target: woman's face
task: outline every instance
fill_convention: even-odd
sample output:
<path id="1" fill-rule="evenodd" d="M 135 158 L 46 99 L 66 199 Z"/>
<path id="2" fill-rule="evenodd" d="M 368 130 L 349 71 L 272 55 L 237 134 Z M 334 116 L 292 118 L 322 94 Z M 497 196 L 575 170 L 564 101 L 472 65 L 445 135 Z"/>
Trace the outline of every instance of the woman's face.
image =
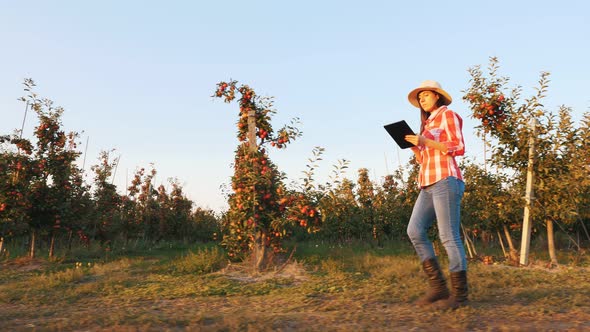
<path id="1" fill-rule="evenodd" d="M 419 103 L 423 110 L 427 112 L 431 112 L 435 110 L 437 107 L 437 103 L 440 96 L 436 93 L 435 92 L 426 90 L 427 91 L 423 91 L 418 94 L 418 99 Z"/>

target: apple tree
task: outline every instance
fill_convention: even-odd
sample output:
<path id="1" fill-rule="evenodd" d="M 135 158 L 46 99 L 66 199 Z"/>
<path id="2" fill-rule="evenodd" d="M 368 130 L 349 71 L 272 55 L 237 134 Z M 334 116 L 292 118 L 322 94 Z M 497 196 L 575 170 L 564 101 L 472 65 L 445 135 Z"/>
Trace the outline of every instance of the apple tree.
<path id="1" fill-rule="evenodd" d="M 489 134 L 491 138 L 490 144 L 493 148 L 491 159 L 493 165 L 511 174 L 512 178 L 505 185 L 512 188 L 521 190 L 521 195 L 511 195 L 510 210 L 515 206 L 523 206 L 522 192 L 525 187 L 529 154 L 529 138 L 535 141 L 534 165 L 534 200 L 532 206 L 532 214 L 535 225 L 545 225 L 547 229 L 547 237 L 551 259 L 556 264 L 555 250 L 552 246 L 553 242 L 553 223 L 557 222 L 568 227 L 578 222 L 587 186 L 588 168 L 584 163 L 588 154 L 587 143 L 584 138 L 588 126 L 584 121 L 577 127 L 572 121 L 570 108 L 562 106 L 557 113 L 547 110 L 543 103 L 548 90 L 550 73 L 541 72 L 535 94 L 521 101 L 522 88 L 518 86 L 510 90 L 507 86 L 510 78 L 498 76 L 498 60 L 492 57 L 490 61 L 489 72 L 485 75 L 478 65 L 470 69 L 470 86 L 462 98 L 470 104 L 473 117 L 480 120 L 479 133 L 484 137 Z M 533 135 L 532 123 L 535 123 L 536 134 Z M 498 207 L 488 205 L 487 209 L 494 209 Z M 533 231 L 538 230 L 540 226 L 534 226 Z M 513 219 L 510 224 L 517 222 Z"/>
<path id="2" fill-rule="evenodd" d="M 117 187 L 113 184 L 112 177 L 118 161 L 111 159 L 109 151 L 101 151 L 99 155 L 99 163 L 90 168 L 94 173 L 94 190 L 93 194 L 94 208 L 95 213 L 92 219 L 92 224 L 85 229 L 79 230 L 79 234 L 82 239 L 88 239 L 88 235 L 100 242 L 101 247 L 106 249 L 116 234 L 123 231 L 121 225 L 122 224 L 120 211 L 120 207 L 122 203 L 122 198 L 117 192 Z"/>
<path id="3" fill-rule="evenodd" d="M 29 230 L 31 203 L 29 193 L 30 188 L 29 184 L 37 172 L 36 164 L 32 156 L 33 150 L 33 146 L 29 140 L 21 138 L 17 133 L 10 135 L 0 136 L 0 254 L 2 251 L 5 238 L 6 239 L 24 234 Z"/>
<path id="4" fill-rule="evenodd" d="M 229 209 L 223 221 L 222 227 L 223 235 L 222 244 L 228 251 L 230 258 L 240 260 L 250 255 L 253 259 L 256 271 L 264 268 L 271 260 L 272 254 L 283 250 L 281 244 L 283 239 L 287 234 L 287 225 L 299 220 L 303 227 L 319 222 L 319 214 L 315 209 L 297 210 L 293 207 L 296 202 L 302 203 L 302 199 L 288 194 L 283 183 L 283 176 L 268 156 L 267 147 L 283 149 L 302 134 L 295 126 L 296 120 L 276 131 L 271 126 L 271 116 L 277 112 L 273 109 L 273 98 L 260 96 L 247 85 L 238 85 L 237 81 L 219 82 L 213 97 L 222 98 L 227 104 L 237 99 L 239 108 L 237 126 L 237 137 L 240 143 L 235 151 L 234 174 L 231 178 L 231 188 L 233 192 L 228 196 Z M 305 219 L 297 218 L 293 214 L 305 214 Z"/>
<path id="5" fill-rule="evenodd" d="M 81 153 L 77 149 L 77 139 L 79 134 L 75 132 L 66 133 L 62 128 L 61 118 L 64 110 L 60 107 L 55 107 L 50 99 L 40 98 L 33 90 L 34 82 L 29 79 L 25 81 L 25 90 L 28 94 L 20 99 L 27 103 L 37 114 L 39 121 L 39 125 L 35 127 L 34 134 L 37 140 L 32 152 L 32 164 L 28 169 L 35 173 L 30 181 L 28 194 L 30 201 L 31 256 L 34 256 L 35 240 L 38 233 L 50 236 L 50 245 L 49 256 L 53 255 L 55 237 L 67 229 L 71 229 L 78 222 L 76 212 L 80 206 L 78 199 L 86 189 L 83 185 L 82 172 L 75 163 Z"/>

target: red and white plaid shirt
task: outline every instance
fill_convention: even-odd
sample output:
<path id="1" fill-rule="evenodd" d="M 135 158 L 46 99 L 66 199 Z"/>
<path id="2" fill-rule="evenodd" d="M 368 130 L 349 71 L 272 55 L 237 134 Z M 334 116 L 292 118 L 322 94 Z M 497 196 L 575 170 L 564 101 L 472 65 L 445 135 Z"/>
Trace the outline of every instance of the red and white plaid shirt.
<path id="1" fill-rule="evenodd" d="M 425 187 L 433 184 L 449 176 L 453 176 L 463 181 L 462 174 L 454 157 L 464 155 L 465 147 L 462 132 L 462 118 L 444 105 L 431 113 L 424 126 L 424 131 L 420 134 L 427 138 L 441 143 L 447 146 L 448 150 L 446 154 L 436 149 L 423 146 L 419 147 L 421 158 L 420 162 L 421 166 L 419 176 L 419 186 Z"/>

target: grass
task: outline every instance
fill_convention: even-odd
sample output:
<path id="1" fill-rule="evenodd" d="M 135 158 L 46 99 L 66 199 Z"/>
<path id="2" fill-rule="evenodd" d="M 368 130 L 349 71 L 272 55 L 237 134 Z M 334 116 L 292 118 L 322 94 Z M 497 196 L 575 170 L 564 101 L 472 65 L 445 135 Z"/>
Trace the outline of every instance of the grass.
<path id="1" fill-rule="evenodd" d="M 170 269 L 175 272 L 187 274 L 188 273 L 202 274 L 211 273 L 220 270 L 226 263 L 225 253 L 217 247 L 200 249 L 195 251 L 191 251 L 174 260 L 170 264 Z"/>
<path id="2" fill-rule="evenodd" d="M 168 246 L 99 258 L 94 255 L 84 256 L 78 261 L 56 261 L 13 259 L 4 262 L 0 269 L 0 330 L 20 331 L 39 330 L 196 331 L 381 331 L 430 330 L 507 331 L 532 330 L 538 331 L 590 330 L 590 288 L 587 257 L 577 258 L 575 263 L 547 270 L 539 260 L 533 267 L 518 268 L 503 264 L 487 265 L 475 260 L 469 264 L 470 306 L 451 312 L 440 312 L 416 308 L 410 303 L 424 292 L 426 282 L 413 251 L 405 244 L 390 243 L 381 249 L 359 244 L 346 246 L 307 243 L 298 245 L 291 263 L 263 274 L 251 274 L 248 265 L 228 264 L 221 249 L 214 247 L 172 247 Z M 442 257 L 441 264 L 446 267 L 447 261 Z"/>

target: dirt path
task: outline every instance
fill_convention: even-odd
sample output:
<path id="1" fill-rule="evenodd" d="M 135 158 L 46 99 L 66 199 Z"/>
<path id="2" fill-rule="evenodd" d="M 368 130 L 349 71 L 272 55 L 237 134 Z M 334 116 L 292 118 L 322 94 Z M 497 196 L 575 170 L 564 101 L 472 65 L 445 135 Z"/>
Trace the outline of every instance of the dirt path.
<path id="1" fill-rule="evenodd" d="M 278 274 L 269 274 L 253 278 L 236 269 L 201 276 L 187 275 L 175 276 L 147 265 L 131 268 L 129 263 L 120 263 L 109 269 L 103 267 L 78 280 L 58 283 L 45 287 L 33 280 L 54 280 L 59 278 L 36 279 L 30 269 L 42 269 L 40 264 L 3 266 L 0 288 L 0 331 L 322 331 L 590 331 L 590 306 L 587 300 L 590 293 L 590 284 L 585 282 L 588 270 L 584 268 L 555 270 L 532 273 L 501 266 L 476 266 L 472 273 L 474 286 L 470 306 L 449 312 L 420 309 L 410 304 L 412 298 L 422 290 L 423 279 L 401 269 L 384 277 L 367 277 L 358 272 L 337 271 L 332 274 L 311 273 L 299 265 L 288 266 Z M 18 283 L 24 276 L 30 278 L 28 283 Z"/>
<path id="2" fill-rule="evenodd" d="M 533 308 L 513 304 L 499 305 L 473 302 L 471 306 L 452 312 L 431 312 L 427 310 L 420 310 L 409 304 L 381 303 L 367 299 L 357 299 L 351 298 L 347 301 L 327 295 L 292 302 L 287 299 L 267 299 L 263 296 L 212 297 L 188 299 L 164 299 L 155 301 L 107 303 L 89 300 L 68 308 L 59 308 L 49 305 L 32 308 L 22 305 L 0 304 L 0 311 L 13 314 L 0 325 L 6 331 L 42 330 L 48 327 L 59 330 L 96 331 L 110 330 L 121 331 L 315 331 L 526 331 L 590 331 L 590 313 L 580 311 L 544 315 Z"/>

